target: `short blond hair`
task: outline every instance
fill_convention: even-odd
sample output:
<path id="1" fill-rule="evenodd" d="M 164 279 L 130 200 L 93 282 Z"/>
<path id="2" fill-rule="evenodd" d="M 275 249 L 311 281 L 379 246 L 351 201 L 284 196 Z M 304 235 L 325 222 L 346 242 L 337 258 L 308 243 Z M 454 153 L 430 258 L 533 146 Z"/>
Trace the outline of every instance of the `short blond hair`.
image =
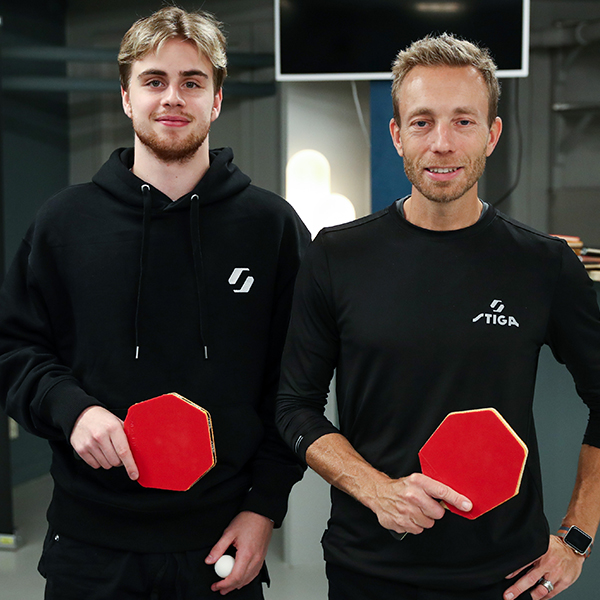
<path id="1" fill-rule="evenodd" d="M 174 39 L 182 39 L 193 43 L 199 52 L 206 56 L 213 66 L 213 79 L 215 94 L 220 90 L 227 73 L 226 40 L 221 28 L 222 24 L 209 13 L 202 11 L 190 13 L 176 6 L 169 6 L 135 22 L 125 35 L 121 43 L 118 59 L 121 86 L 128 91 L 131 77 L 132 64 L 149 54 L 158 51 L 167 40 Z"/>
<path id="2" fill-rule="evenodd" d="M 438 36 L 428 36 L 412 43 L 408 48 L 399 52 L 393 65 L 392 72 L 393 77 L 392 92 L 394 119 L 400 127 L 399 99 L 400 89 L 403 82 L 408 73 L 416 66 L 441 66 L 462 67 L 471 66 L 478 70 L 482 76 L 488 90 L 488 123 L 490 128 L 497 116 L 500 87 L 496 73 L 497 68 L 488 50 L 468 41 L 457 38 L 450 34 L 445 33 Z"/>

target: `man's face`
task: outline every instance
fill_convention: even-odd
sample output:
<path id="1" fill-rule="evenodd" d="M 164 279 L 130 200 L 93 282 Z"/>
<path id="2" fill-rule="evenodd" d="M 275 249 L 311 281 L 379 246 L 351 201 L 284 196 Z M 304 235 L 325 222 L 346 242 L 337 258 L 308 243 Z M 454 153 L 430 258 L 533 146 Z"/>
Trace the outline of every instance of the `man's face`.
<path id="1" fill-rule="evenodd" d="M 198 52 L 194 45 L 181 39 L 172 39 L 163 44 L 158 53 L 152 53 L 133 63 L 128 91 L 122 90 L 123 111 L 131 118 L 136 136 L 142 144 L 161 160 L 168 163 L 186 161 L 192 158 L 206 140 L 211 124 L 219 115 L 223 92 L 215 94 L 213 84 L 213 68 L 209 60 Z"/>
<path id="2" fill-rule="evenodd" d="M 477 182 L 483 173 L 487 157 L 491 154 L 499 138 L 501 130 L 501 120 L 497 118 L 490 129 L 488 122 L 488 91 L 482 76 L 474 67 L 419 66 L 412 69 L 403 81 L 399 94 L 400 128 L 393 119 L 390 126 L 393 141 L 399 155 L 403 157 L 406 175 L 413 185 L 413 195 L 419 194 L 431 201 L 445 204 L 470 195 L 477 197 Z"/>

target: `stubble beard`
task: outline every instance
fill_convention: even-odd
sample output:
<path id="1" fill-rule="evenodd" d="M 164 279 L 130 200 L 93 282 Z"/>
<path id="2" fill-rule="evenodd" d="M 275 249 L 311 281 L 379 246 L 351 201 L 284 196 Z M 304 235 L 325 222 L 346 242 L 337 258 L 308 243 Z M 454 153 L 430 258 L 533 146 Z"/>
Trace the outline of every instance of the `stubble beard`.
<path id="1" fill-rule="evenodd" d="M 132 123 L 135 134 L 142 144 L 147 147 L 156 158 L 165 163 L 185 163 L 192 159 L 196 153 L 206 140 L 210 129 L 210 123 L 205 124 L 198 132 L 188 134 L 185 138 L 180 139 L 166 135 L 161 137 L 155 131 L 147 130 L 139 123 L 135 117 L 132 117 Z"/>
<path id="2" fill-rule="evenodd" d="M 483 174 L 486 163 L 486 156 L 484 152 L 480 156 L 463 167 L 468 177 L 462 186 L 453 181 L 437 182 L 427 179 L 423 172 L 422 162 L 410 160 L 404 157 L 404 169 L 407 177 L 411 183 L 424 197 L 433 202 L 442 203 L 449 203 L 459 199 L 465 194 L 476 184 Z"/>

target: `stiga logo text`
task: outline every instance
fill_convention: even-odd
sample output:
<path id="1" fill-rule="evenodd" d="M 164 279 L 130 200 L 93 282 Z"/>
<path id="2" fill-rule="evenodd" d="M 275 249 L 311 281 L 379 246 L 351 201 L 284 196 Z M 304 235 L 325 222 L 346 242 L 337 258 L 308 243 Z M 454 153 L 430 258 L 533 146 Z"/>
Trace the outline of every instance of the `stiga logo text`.
<path id="1" fill-rule="evenodd" d="M 501 300 L 494 300 L 489 307 L 492 309 L 492 313 L 481 313 L 471 320 L 475 323 L 481 320 L 484 323 L 488 325 L 511 326 L 519 327 L 519 324 L 513 316 L 509 316 L 502 314 L 505 307 Z"/>

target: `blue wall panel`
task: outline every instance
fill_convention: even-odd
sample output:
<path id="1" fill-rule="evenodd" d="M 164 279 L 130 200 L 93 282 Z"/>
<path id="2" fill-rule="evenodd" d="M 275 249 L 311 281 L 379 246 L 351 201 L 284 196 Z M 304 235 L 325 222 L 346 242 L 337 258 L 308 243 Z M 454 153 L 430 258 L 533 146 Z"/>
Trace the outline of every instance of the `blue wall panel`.
<path id="1" fill-rule="evenodd" d="M 372 213 L 389 206 L 394 200 L 409 194 L 411 190 L 411 185 L 404 173 L 402 160 L 397 153 L 390 136 L 389 123 L 393 115 L 393 107 L 391 97 L 391 81 L 371 81 L 370 86 L 371 154 L 371 183 Z"/>

